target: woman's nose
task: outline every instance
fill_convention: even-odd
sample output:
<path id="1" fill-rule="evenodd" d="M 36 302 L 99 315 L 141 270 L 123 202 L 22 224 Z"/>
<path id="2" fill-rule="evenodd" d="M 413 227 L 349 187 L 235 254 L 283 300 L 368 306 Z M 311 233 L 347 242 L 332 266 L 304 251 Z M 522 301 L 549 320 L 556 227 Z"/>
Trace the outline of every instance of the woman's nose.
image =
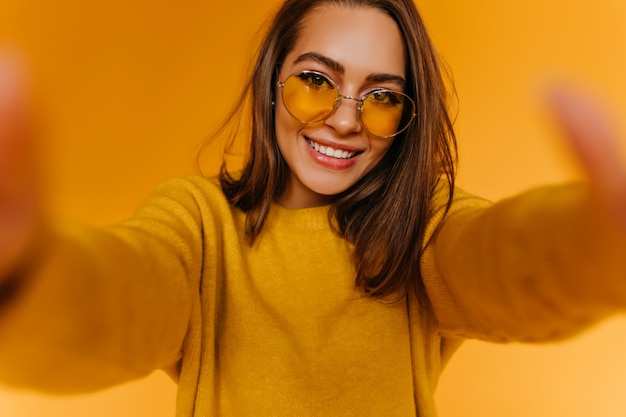
<path id="1" fill-rule="evenodd" d="M 340 96 L 341 99 L 335 112 L 325 120 L 325 124 L 326 124 L 334 128 L 340 135 L 345 136 L 353 133 L 357 133 L 361 131 L 362 127 L 359 120 L 358 113 L 358 106 L 361 104 L 359 100 L 350 96 Z"/>

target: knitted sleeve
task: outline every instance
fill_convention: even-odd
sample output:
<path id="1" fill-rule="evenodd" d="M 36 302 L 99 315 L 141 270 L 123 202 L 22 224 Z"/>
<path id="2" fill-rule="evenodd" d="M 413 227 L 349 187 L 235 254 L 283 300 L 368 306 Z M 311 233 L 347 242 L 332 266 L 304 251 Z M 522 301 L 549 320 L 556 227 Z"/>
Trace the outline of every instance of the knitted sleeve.
<path id="1" fill-rule="evenodd" d="M 73 227 L 49 232 L 42 259 L 36 259 L 36 273 L 28 279 L 21 291 L 3 310 L 0 319 L 0 381 L 15 386 L 23 386 L 58 393 L 88 391 L 101 388 L 145 375 L 158 368 L 172 366 L 180 359 L 182 346 L 193 314 L 197 314 L 197 287 L 202 274 L 205 235 L 213 233 L 210 225 L 212 205 L 198 184 L 198 179 L 178 179 L 162 185 L 131 219 L 117 226 L 103 229 Z"/>
<path id="2" fill-rule="evenodd" d="M 586 185 L 573 185 L 539 188 L 493 204 L 458 190 L 451 209 L 446 215 L 442 203 L 445 189 L 434 199 L 437 206 L 429 229 L 433 237 L 423 257 L 423 279 L 441 331 L 444 335 L 502 342 L 512 341 L 537 342 L 567 337 L 608 315 L 626 307 L 626 232 L 616 229 L 595 204 Z"/>

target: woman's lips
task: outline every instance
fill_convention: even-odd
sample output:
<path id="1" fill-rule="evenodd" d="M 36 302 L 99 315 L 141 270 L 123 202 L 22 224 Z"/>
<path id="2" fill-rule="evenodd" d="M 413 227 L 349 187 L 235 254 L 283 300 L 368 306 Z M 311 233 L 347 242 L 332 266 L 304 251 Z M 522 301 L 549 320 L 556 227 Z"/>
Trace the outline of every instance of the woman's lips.
<path id="1" fill-rule="evenodd" d="M 343 169 L 348 168 L 356 163 L 357 160 L 362 151 L 358 151 L 341 149 L 336 149 L 332 147 L 320 144 L 309 138 L 305 137 L 308 144 L 307 149 L 315 161 L 324 166 L 335 169 Z"/>

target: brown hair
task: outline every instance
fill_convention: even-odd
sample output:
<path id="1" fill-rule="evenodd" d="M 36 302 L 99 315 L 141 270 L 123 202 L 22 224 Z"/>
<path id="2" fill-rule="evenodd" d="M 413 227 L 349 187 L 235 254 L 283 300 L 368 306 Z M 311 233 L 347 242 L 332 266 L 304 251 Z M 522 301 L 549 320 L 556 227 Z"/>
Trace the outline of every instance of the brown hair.
<path id="1" fill-rule="evenodd" d="M 416 101 L 418 116 L 408 129 L 395 138 L 382 160 L 353 186 L 337 196 L 331 208 L 329 221 L 344 238 L 353 244 L 353 261 L 357 272 L 356 286 L 370 296 L 379 297 L 403 294 L 410 289 L 422 293 L 420 258 L 425 244 L 424 239 L 432 195 L 439 179 L 445 177 L 450 186 L 449 205 L 454 187 L 456 143 L 451 121 L 447 109 L 447 96 L 438 58 L 424 25 L 412 0 L 286 0 L 274 17 L 258 53 L 258 59 L 239 103 L 226 120 L 232 122 L 243 107 L 244 98 L 249 98 L 251 106 L 251 138 L 249 158 L 240 176 L 232 177 L 223 164 L 220 179 L 223 192 L 231 203 L 246 213 L 246 233 L 252 243 L 259 234 L 273 202 L 284 190 L 289 170 L 279 151 L 274 130 L 273 98 L 278 68 L 296 43 L 305 15 L 326 3 L 349 7 L 369 7 L 381 10 L 395 20 L 402 34 L 407 52 L 406 93 Z"/>

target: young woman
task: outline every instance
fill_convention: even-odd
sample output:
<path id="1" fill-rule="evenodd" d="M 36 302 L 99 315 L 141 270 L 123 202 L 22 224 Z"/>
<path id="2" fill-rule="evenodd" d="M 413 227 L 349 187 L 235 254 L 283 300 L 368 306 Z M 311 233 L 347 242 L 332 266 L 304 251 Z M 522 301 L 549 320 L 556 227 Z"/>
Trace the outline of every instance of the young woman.
<path id="1" fill-rule="evenodd" d="M 241 172 L 223 172 L 220 178 L 182 177 L 162 184 L 127 223 L 104 229 L 39 227 L 28 174 L 28 152 L 10 146 L 28 144 L 28 136 L 15 117 L 21 106 L 9 91 L 0 96 L 2 183 L 0 190 L 4 249 L 1 260 L 3 302 L 0 323 L 0 377 L 7 383 L 63 392 L 97 389 L 166 368 L 179 383 L 177 416 L 323 415 L 435 416 L 433 393 L 444 364 L 463 339 L 540 341 L 563 337 L 626 305 L 626 266 L 621 255 L 625 249 L 623 169 L 610 151 L 614 140 L 600 116 L 589 112 L 586 102 L 564 94 L 554 95 L 555 108 L 598 187 L 575 185 L 536 190 L 494 205 L 454 188 L 455 145 L 436 54 L 411 0 L 287 0 L 276 14 L 263 43 L 247 91 L 253 113 L 249 161 Z"/>

